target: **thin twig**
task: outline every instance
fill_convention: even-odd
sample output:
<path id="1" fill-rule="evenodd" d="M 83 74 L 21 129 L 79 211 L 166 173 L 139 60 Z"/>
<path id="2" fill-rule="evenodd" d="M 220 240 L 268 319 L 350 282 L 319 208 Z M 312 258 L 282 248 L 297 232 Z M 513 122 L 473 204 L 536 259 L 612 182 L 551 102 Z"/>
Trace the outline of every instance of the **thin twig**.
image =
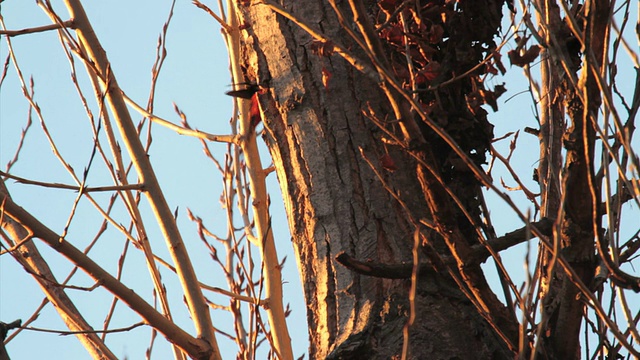
<path id="1" fill-rule="evenodd" d="M 198 0 L 193 0 L 192 3 L 199 8 L 205 11 L 206 12 L 215 19 L 222 28 L 228 33 L 230 33 L 232 29 L 231 28 L 225 21 L 207 6 Z"/>
<path id="2" fill-rule="evenodd" d="M 143 322 L 140 322 L 127 327 L 126 327 L 103 330 L 83 331 L 69 331 L 48 329 L 28 326 L 23 327 L 23 329 L 40 332 L 53 333 L 59 334 L 59 335 L 63 336 L 81 334 L 88 334 L 92 333 L 96 334 L 105 333 L 112 333 L 127 332 L 132 330 L 138 327 L 147 325 L 149 325 Z"/>
<path id="3" fill-rule="evenodd" d="M 122 91 L 122 95 L 126 103 L 128 104 L 141 114 L 156 123 L 172 130 L 181 135 L 185 135 L 207 140 L 226 143 L 238 143 L 238 136 L 234 135 L 216 135 L 198 130 L 189 129 L 174 124 L 169 121 L 152 114 L 147 111 L 130 98 Z"/>
<path id="4" fill-rule="evenodd" d="M 8 30 L 4 29 L 0 30 L 0 35 L 5 35 L 9 37 L 35 33 L 66 28 L 75 29 L 75 24 L 73 20 L 69 20 L 62 22 L 62 24 L 53 24 L 36 27 L 17 30 Z"/>
<path id="5" fill-rule="evenodd" d="M 12 179 L 19 183 L 30 185 L 34 185 L 43 187 L 78 191 L 82 191 L 83 193 L 94 192 L 107 192 L 112 191 L 135 190 L 144 191 L 144 184 L 134 184 L 110 186 L 88 187 L 83 187 L 65 184 L 44 182 L 28 179 L 0 171 L 0 176 Z"/>

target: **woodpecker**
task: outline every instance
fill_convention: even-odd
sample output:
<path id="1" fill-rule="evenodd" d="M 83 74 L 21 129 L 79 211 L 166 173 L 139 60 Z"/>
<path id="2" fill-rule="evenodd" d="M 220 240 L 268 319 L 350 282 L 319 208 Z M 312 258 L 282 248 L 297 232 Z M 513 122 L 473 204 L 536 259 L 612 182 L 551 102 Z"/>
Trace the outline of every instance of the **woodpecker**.
<path id="1" fill-rule="evenodd" d="M 238 85 L 244 85 L 247 87 L 244 89 L 228 91 L 224 94 L 234 97 L 250 100 L 251 102 L 249 114 L 250 118 L 249 131 L 254 131 L 257 126 L 261 121 L 261 116 L 259 107 L 258 96 L 262 88 L 259 84 L 245 83 L 244 83 Z"/>

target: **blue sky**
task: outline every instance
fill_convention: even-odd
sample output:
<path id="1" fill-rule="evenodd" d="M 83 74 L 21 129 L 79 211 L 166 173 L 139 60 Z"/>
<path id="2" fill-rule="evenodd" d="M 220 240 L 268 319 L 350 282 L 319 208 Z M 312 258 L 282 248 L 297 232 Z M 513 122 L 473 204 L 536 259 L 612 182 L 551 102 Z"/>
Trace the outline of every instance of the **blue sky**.
<path id="1" fill-rule="evenodd" d="M 168 55 L 157 86 L 155 113 L 176 123 L 180 120 L 173 110 L 174 102 L 187 114 L 190 126 L 217 134 L 228 134 L 233 101 L 223 94 L 230 86 L 227 55 L 218 26 L 213 19 L 187 1 L 177 1 L 167 39 Z M 200 280 L 214 286 L 225 286 L 224 279 L 197 237 L 194 224 L 187 219 L 186 209 L 203 218 L 209 229 L 225 231 L 224 214 L 218 202 L 222 187 L 219 173 L 202 152 L 199 141 L 153 125 L 150 157 L 171 208 L 179 210 L 178 222 L 187 246 L 194 259 Z M 55 31 L 11 38 L 24 78 L 34 77 L 35 98 L 41 108 L 47 125 L 60 150 L 79 175 L 87 164 L 92 145 L 89 123 L 70 79 L 70 68 Z M 169 12 L 171 1 L 116 1 L 85 1 L 85 9 L 108 56 L 121 88 L 139 104 L 146 104 L 158 37 Z M 306 312 L 276 179 L 274 173 L 269 177 L 276 244 L 281 257 L 288 256 L 283 275 L 285 298 L 292 305 L 293 313 L 288 319 L 295 357 L 305 353 L 307 348 Z M 0 258 L 0 320 L 6 322 L 28 318 L 44 298 L 36 283 L 7 255 Z M 47 189 L 6 181 L 13 199 L 55 231 L 61 232 L 69 215 L 76 192 Z M 73 184 L 72 180 L 52 153 L 40 127 L 37 117 L 33 116 L 34 123 L 26 138 L 20 160 L 11 170 L 12 174 L 35 180 Z M 22 95 L 15 70 L 11 66 L 0 92 L 0 165 L 3 169 L 14 153 L 27 118 L 28 104 Z M 505 103 L 506 99 L 527 89 L 519 68 L 511 67 L 505 79 L 497 78 L 487 82 L 492 86 L 506 81 L 507 92 L 500 100 L 500 112 L 490 114 L 490 120 L 496 125 L 495 136 L 536 125 L 531 100 L 526 92 Z M 29 331 L 24 331 L 7 346 L 12 358 L 84 359 L 89 357 L 75 337 Z M 33 1 L 4 0 L 0 8 L 8 29 L 19 29 L 49 24 L 50 20 Z M 127 333 L 109 335 L 107 343 L 118 357 L 142 358 L 149 344 L 150 329 L 143 327 Z M 81 311 L 96 328 L 100 328 L 112 298 L 99 288 L 91 293 L 69 290 Z M 527 186 L 536 191 L 531 175 L 537 164 L 538 145 L 535 137 L 521 132 L 513 165 Z M 83 248 L 91 241 L 102 219 L 87 201 L 81 201 L 78 210 L 83 219 L 72 222 L 68 237 L 77 247 Z M 141 254 L 131 251 L 124 271 L 124 282 L 150 301 L 152 289 Z M 123 245 L 122 235 L 110 228 L 91 252 L 107 270 L 115 271 Z M 521 226 L 520 220 L 495 195 L 487 194 L 498 235 Z M 162 273 L 177 320 L 189 332 L 194 333 L 176 281 L 167 271 Z M 504 258 L 517 283 L 525 280 L 522 269 L 526 246 L 521 245 Z M 72 269 L 67 261 L 40 243 L 40 249 L 60 280 Z M 51 305 L 46 305 L 33 327 L 66 329 Z M 139 317 L 119 303 L 113 327 L 124 327 L 139 321 Z M 88 178 L 89 186 L 112 185 L 103 166 L 93 166 Z M 151 227 L 149 233 L 155 250 L 164 258 L 169 258 L 158 230 Z M 214 324 L 231 331 L 230 316 L 222 311 L 212 311 Z M 169 348 L 164 341 L 156 341 L 152 358 L 170 358 Z M 233 358 L 236 346 L 219 335 L 218 339 L 225 358 Z M 80 83 L 90 97 L 87 75 L 80 62 L 76 61 Z M 74 285 L 91 286 L 93 281 L 79 272 L 72 281 Z M 523 209 L 531 207 L 522 194 L 509 193 Z M 506 184 L 514 185 L 501 166 L 497 166 L 494 179 L 504 176 Z M 225 145 L 212 144 L 211 149 L 221 160 L 226 150 Z M 55 11 L 65 20 L 66 11 L 60 2 L 54 2 Z M 6 59 L 7 47 L 3 37 L 0 46 L 0 59 Z M 620 81 L 619 86 L 629 93 L 632 82 Z M 508 140 L 495 145 L 504 153 L 508 148 Z M 206 293 L 207 297 L 224 303 L 224 297 Z M 106 204 L 108 195 L 95 195 L 99 202 Z M 98 114 L 94 99 L 89 99 L 93 112 Z M 262 161 L 266 166 L 271 162 L 266 154 Z M 149 211 L 143 201 L 142 210 L 148 215 Z M 132 112 L 134 120 L 142 117 Z"/>
<path id="2" fill-rule="evenodd" d="M 223 94 L 230 89 L 227 54 L 217 25 L 214 20 L 189 2 L 177 2 L 167 38 L 168 55 L 156 92 L 156 113 L 175 122 L 180 122 L 173 109 L 174 102 L 186 113 L 191 126 L 213 133 L 230 133 L 231 98 Z M 188 248 L 193 256 L 200 280 L 211 285 L 225 287 L 224 279 L 197 237 L 195 225 L 187 219 L 186 208 L 202 217 L 209 229 L 223 232 L 226 228 L 219 200 L 222 187 L 219 173 L 205 157 L 198 140 L 180 135 L 155 125 L 150 156 L 161 185 L 168 189 L 166 196 L 171 208 L 179 208 L 179 225 Z M 70 79 L 70 68 L 55 31 L 12 38 L 12 43 L 25 78 L 34 77 L 35 96 L 52 136 L 64 157 L 80 175 L 88 162 L 92 144 L 89 123 Z M 108 55 L 119 83 L 129 96 L 142 104 L 146 104 L 158 37 L 169 13 L 171 1 L 86 2 L 86 11 Z M 44 298 L 36 283 L 7 255 L 0 259 L 0 320 L 7 322 L 19 318 L 26 320 Z M 289 255 L 284 272 L 286 299 L 295 309 L 289 321 L 294 338 L 294 352 L 299 357 L 307 348 L 305 309 L 281 201 L 275 198 L 272 205 L 273 216 L 281 225 L 274 228 L 281 256 Z M 20 160 L 10 171 L 30 179 L 73 184 L 72 180 L 52 153 L 35 115 Z M 3 169 L 14 153 L 27 117 L 28 103 L 22 96 L 15 70 L 11 67 L 0 93 L 0 159 Z M 70 191 L 53 191 L 32 186 L 25 186 L 7 182 L 13 199 L 57 232 L 62 232 L 76 194 Z M 9 354 L 15 358 L 83 359 L 89 356 L 74 337 L 25 331 L 8 345 Z M 49 24 L 50 20 L 34 2 L 6 1 L 2 5 L 2 13 L 8 29 L 18 29 Z M 140 328 L 128 333 L 108 335 L 108 343 L 118 357 L 142 358 L 150 339 L 150 328 Z M 69 291 L 82 312 L 96 328 L 100 328 L 111 300 L 105 291 L 98 290 L 91 293 Z M 84 248 L 94 236 L 101 219 L 91 205 L 81 200 L 78 211 L 84 220 L 72 222 L 68 236 L 78 248 Z M 124 282 L 150 301 L 152 288 L 140 253 L 130 252 L 124 272 Z M 100 240 L 92 252 L 106 269 L 115 271 L 122 248 L 122 235 L 109 229 L 105 240 Z M 171 301 L 178 322 L 188 331 L 194 333 L 175 280 L 169 273 L 163 272 L 163 278 L 169 289 Z M 59 278 L 64 278 L 72 266 L 41 243 L 39 247 Z M 64 330 L 64 325 L 49 304 L 32 326 Z M 138 317 L 119 303 L 113 327 L 127 326 L 139 321 Z M 88 178 L 88 185 L 112 185 L 103 166 L 93 166 Z M 222 311 L 212 311 L 215 325 L 231 332 L 231 317 Z M 165 258 L 169 258 L 158 230 L 152 227 L 149 232 L 156 251 Z M 93 96 L 82 63 L 76 61 L 79 81 L 88 96 Z M 168 347 L 163 339 L 154 345 L 154 358 L 169 358 Z M 227 359 L 235 353 L 235 345 L 219 336 L 220 346 Z M 71 283 L 89 287 L 93 281 L 79 272 Z M 211 144 L 211 150 L 223 160 L 225 145 Z M 66 9 L 58 2 L 54 2 L 54 9 L 65 19 Z M 278 188 L 274 176 L 270 176 L 269 184 L 277 198 Z M 207 297 L 224 304 L 225 298 L 206 293 Z M 0 56 L 4 59 L 8 52 L 4 42 L 0 48 Z M 97 199 L 106 205 L 107 195 L 97 195 Z M 89 97 L 92 110 L 97 114 L 96 102 Z M 142 210 L 149 213 L 143 200 Z"/>

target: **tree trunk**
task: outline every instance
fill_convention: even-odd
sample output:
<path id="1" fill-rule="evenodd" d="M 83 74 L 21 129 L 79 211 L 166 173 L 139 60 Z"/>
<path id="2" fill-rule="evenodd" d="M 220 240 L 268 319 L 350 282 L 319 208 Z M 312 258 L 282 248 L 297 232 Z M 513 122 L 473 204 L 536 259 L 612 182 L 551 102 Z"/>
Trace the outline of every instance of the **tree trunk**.
<path id="1" fill-rule="evenodd" d="M 556 51 L 565 51 L 564 57 L 572 61 L 565 76 L 562 94 L 554 99 L 564 99 L 571 124 L 562 137 L 566 153 L 560 200 L 552 191 L 551 187 L 542 187 L 543 198 L 551 197 L 556 202 L 563 202 L 563 211 L 557 215 L 560 232 L 555 239 L 562 254 L 585 285 L 591 286 L 596 267 L 595 239 L 601 228 L 600 193 L 601 185 L 596 179 L 594 171 L 594 152 L 596 141 L 596 127 L 601 100 L 600 92 L 594 74 L 604 67 L 603 58 L 606 41 L 606 32 L 612 9 L 608 0 L 586 1 L 585 7 L 578 7 L 572 15 L 578 22 L 579 30 L 584 34 L 586 63 L 581 61 L 576 36 L 558 36 L 562 34 L 570 34 L 569 30 L 562 27 L 557 6 L 552 9 L 549 18 L 556 19 L 549 31 L 553 34 L 547 38 Z M 543 345 L 539 350 L 545 357 L 553 359 L 580 359 L 580 332 L 586 304 L 580 300 L 581 292 L 572 278 L 554 265 L 556 255 L 546 249 L 542 253 L 542 276 L 543 292 L 541 296 L 543 303 Z M 552 135 L 544 132 L 555 125 L 555 130 L 564 128 L 564 119 L 556 117 L 550 120 L 556 124 L 543 124 L 543 141 L 555 142 Z M 567 40 L 567 44 L 553 43 L 553 37 Z M 546 180 L 549 184 L 556 175 L 547 172 Z M 579 82 L 577 74 L 582 64 L 582 71 Z M 557 61 L 561 54 L 555 53 L 553 58 Z M 554 159 L 551 154 L 547 159 Z"/>
<path id="2" fill-rule="evenodd" d="M 314 53 L 314 39 L 294 23 L 275 13 L 267 6 L 258 4 L 244 7 L 244 54 L 246 80 L 269 88 L 259 96 L 267 144 L 272 155 L 281 187 L 306 299 L 311 359 L 388 359 L 402 354 L 404 327 L 408 320 L 410 279 L 392 280 L 359 275 L 335 262 L 336 255 L 344 252 L 358 259 L 391 264 L 411 262 L 415 228 L 420 220 L 431 218 L 428 201 L 432 199 L 422 189 L 419 179 L 426 171 L 414 158 L 375 124 L 373 118 L 392 129 L 397 121 L 387 97 L 372 77 L 359 72 L 338 55 Z M 462 359 L 493 358 L 512 358 L 513 354 L 451 278 L 449 272 L 458 274 L 457 268 L 423 272 L 417 281 L 416 318 L 410 332 L 410 358 L 421 359 L 457 358 Z M 285 1 L 283 7 L 312 28 L 354 52 L 361 60 L 367 57 L 345 33 L 330 5 L 324 1 Z M 443 178 L 467 205 L 472 198 L 477 204 L 468 207 L 473 216 L 479 216 L 477 205 L 480 184 L 473 180 L 464 182 L 463 178 L 473 178 L 468 170 L 452 170 Z M 443 177 L 444 163 L 451 160 L 451 149 L 434 135 L 423 129 L 423 135 L 433 137 L 435 146 L 428 145 L 425 151 L 438 166 L 437 175 Z M 473 236 L 467 241 L 476 242 L 475 228 L 456 211 L 453 222 L 462 236 Z M 456 87 L 447 94 L 449 106 L 460 106 L 459 102 L 471 89 L 468 79 L 463 87 Z M 447 250 L 441 237 L 423 227 L 421 231 L 428 237 L 429 247 L 442 253 Z M 485 129 L 478 134 L 484 146 L 493 134 L 484 114 L 480 112 L 479 121 Z M 497 20 L 490 24 L 496 29 L 500 22 L 500 4 L 487 1 L 498 9 Z M 504 325 L 511 340 L 515 326 L 513 322 Z M 481 284 L 485 281 L 479 265 L 475 273 Z M 353 15 L 345 5 L 342 10 L 349 22 Z M 482 162 L 486 148 L 480 154 L 469 149 Z M 374 4 L 369 4 L 369 11 L 375 12 Z"/>

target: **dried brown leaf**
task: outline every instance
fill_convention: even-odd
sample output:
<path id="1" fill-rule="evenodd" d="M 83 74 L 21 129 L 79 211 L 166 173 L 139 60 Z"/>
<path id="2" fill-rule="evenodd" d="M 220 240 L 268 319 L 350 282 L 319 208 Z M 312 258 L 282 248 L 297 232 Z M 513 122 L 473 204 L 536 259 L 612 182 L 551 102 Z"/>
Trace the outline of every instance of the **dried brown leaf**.
<path id="1" fill-rule="evenodd" d="M 538 56 L 540 52 L 541 48 L 537 45 L 533 45 L 523 53 L 517 50 L 512 50 L 508 52 L 508 54 L 511 64 L 516 66 L 523 67 L 528 64 L 534 61 Z"/>
<path id="2" fill-rule="evenodd" d="M 397 167 L 394 160 L 393 159 L 389 154 L 384 154 L 379 159 L 381 164 L 383 168 L 391 172 L 397 170 Z"/>

